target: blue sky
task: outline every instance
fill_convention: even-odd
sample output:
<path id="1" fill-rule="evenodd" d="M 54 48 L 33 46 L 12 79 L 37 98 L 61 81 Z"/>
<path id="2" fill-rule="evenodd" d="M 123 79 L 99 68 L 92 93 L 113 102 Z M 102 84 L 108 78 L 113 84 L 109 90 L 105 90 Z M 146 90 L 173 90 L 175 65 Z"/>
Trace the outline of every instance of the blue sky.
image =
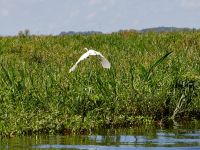
<path id="1" fill-rule="evenodd" d="M 62 31 L 90 31 L 92 30 L 106 32 L 104 33 L 116 31 L 123 29 L 140 29 L 159 26 L 200 28 L 200 0 L 0 0 L 0 35 L 16 35 L 20 30 L 29 29 L 32 34 L 58 34 Z"/>

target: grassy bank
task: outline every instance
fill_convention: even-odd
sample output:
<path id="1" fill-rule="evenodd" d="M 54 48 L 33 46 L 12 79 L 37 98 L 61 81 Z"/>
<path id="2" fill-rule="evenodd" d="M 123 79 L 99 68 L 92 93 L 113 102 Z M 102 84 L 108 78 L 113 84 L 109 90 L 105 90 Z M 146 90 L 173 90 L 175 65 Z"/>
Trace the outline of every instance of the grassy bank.
<path id="1" fill-rule="evenodd" d="M 106 35 L 91 35 L 85 36 L 81 35 L 65 36 L 31 36 L 9 37 L 0 37 L 0 134 L 6 135 L 41 132 L 74 132 L 86 129 L 89 130 L 98 128 L 127 126 L 143 124 L 150 124 L 155 121 L 162 123 L 165 119 L 171 118 L 179 121 L 183 121 L 187 119 L 195 120 L 199 119 L 200 109 L 200 32 L 153 33 L 135 33 L 125 32 Z M 83 47 L 92 48 L 101 51 L 104 56 L 110 61 L 112 66 L 110 70 L 106 70 L 102 68 L 100 63 L 94 59 L 90 59 L 81 63 L 75 72 L 68 74 L 69 69 L 85 51 Z"/>

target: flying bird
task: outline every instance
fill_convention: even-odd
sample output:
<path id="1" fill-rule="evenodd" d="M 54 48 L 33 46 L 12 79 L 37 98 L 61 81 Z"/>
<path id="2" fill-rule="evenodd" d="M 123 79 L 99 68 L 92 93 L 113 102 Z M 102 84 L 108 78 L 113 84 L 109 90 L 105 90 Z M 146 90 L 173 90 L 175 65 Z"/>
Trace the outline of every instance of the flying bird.
<path id="1" fill-rule="evenodd" d="M 111 66 L 109 61 L 99 52 L 92 49 L 89 49 L 89 50 L 86 48 L 83 48 L 88 51 L 82 55 L 74 65 L 71 69 L 70 67 L 69 73 L 75 70 L 75 69 L 79 63 L 90 56 L 95 56 L 100 60 L 103 67 L 104 68 L 105 68 L 109 69 L 110 67 Z"/>

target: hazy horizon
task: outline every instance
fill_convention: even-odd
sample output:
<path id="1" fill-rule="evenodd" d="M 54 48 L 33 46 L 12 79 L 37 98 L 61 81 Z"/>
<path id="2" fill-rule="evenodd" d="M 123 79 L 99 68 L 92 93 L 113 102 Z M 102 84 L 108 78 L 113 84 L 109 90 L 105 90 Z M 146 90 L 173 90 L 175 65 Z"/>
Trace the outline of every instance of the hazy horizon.
<path id="1" fill-rule="evenodd" d="M 0 27 L 0 35 L 16 35 L 19 31 L 29 29 L 31 34 L 54 34 L 56 35 L 63 31 L 67 32 L 70 31 L 80 32 L 89 31 L 99 31 L 104 33 L 108 33 L 128 29 L 133 29 L 138 30 L 155 27 L 166 27 L 189 28 L 193 28 L 200 29 L 200 0 L 152 0 L 154 1 L 146 0 L 83 0 L 33 0 L 0 0 L 0 20 L 2 20 Z"/>

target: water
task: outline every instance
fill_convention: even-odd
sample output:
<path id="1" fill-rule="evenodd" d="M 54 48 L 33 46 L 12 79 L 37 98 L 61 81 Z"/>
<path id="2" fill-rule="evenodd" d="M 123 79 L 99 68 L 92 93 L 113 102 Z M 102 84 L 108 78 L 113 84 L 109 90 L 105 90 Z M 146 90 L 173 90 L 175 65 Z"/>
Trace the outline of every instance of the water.
<path id="1" fill-rule="evenodd" d="M 173 129 L 169 130 L 150 128 L 135 128 L 133 129 L 127 129 L 109 130 L 99 131 L 95 134 L 87 135 L 68 135 L 64 136 L 56 135 L 58 136 L 52 135 L 28 136 L 17 137 L 9 138 L 5 138 L 1 139 L 0 144 L 0 149 L 13 149 L 17 150 L 26 149 L 42 150 L 49 149 L 58 149 L 81 150 L 116 150 L 133 150 L 131 149 L 144 150 L 148 149 L 157 150 L 174 150 L 181 149 L 200 150 L 200 129 Z"/>

